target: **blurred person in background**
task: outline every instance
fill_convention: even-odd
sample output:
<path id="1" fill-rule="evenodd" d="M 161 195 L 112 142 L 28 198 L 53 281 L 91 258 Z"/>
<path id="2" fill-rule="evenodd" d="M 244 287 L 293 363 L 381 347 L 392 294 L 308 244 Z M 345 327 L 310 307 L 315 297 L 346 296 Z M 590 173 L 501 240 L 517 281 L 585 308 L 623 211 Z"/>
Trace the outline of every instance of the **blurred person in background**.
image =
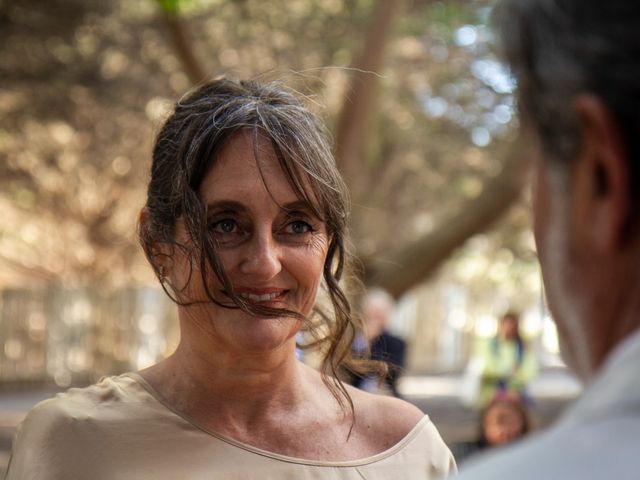
<path id="1" fill-rule="evenodd" d="M 624 0 L 503 0 L 499 5 L 496 18 L 504 52 L 517 83 L 522 128 L 531 143 L 529 150 L 535 162 L 534 231 L 549 308 L 557 324 L 563 358 L 587 385 L 582 395 L 553 427 L 495 455 L 470 464 L 459 480 L 507 478 L 528 479 L 636 479 L 640 477 L 638 442 L 640 438 L 640 208 L 640 12 L 640 2 Z"/>
<path id="2" fill-rule="evenodd" d="M 339 281 L 348 259 L 344 246 L 348 198 L 321 124 L 290 91 L 279 85 L 218 79 L 204 84 L 180 100 L 159 133 L 155 144 L 147 201 L 140 217 L 140 239 L 146 254 L 163 287 L 178 305 L 181 339 L 176 351 L 162 362 L 139 372 L 107 377 L 89 388 L 74 389 L 37 405 L 18 428 L 7 479 L 235 479 L 330 478 L 339 479 L 426 479 L 456 471 L 452 456 L 431 421 L 419 409 L 399 399 L 374 395 L 343 385 L 334 373 L 347 361 L 356 325 Z M 296 334 L 303 328 L 312 333 L 325 354 L 320 372 L 296 360 Z M 327 299 L 323 308 L 315 301 L 321 286 Z"/>
<path id="3" fill-rule="evenodd" d="M 393 396 L 400 397 L 397 387 L 398 380 L 405 366 L 406 348 L 406 342 L 401 338 L 390 333 L 387 329 L 395 308 L 395 302 L 392 296 L 384 290 L 378 288 L 374 288 L 367 291 L 362 304 L 362 312 L 364 327 L 363 333 L 355 337 L 353 349 L 356 354 L 366 356 L 368 351 L 371 359 L 384 362 L 388 365 L 388 371 L 383 379 L 384 385 Z M 364 390 L 373 391 L 377 390 L 377 378 L 370 376 L 361 377 L 356 375 L 353 381 L 353 385 Z"/>
<path id="4" fill-rule="evenodd" d="M 499 393 L 482 411 L 479 417 L 478 437 L 474 440 L 469 442 L 461 442 L 452 446 L 454 457 L 459 464 L 478 453 L 485 451 L 490 448 L 504 446 L 521 439 L 530 432 L 531 425 L 530 416 L 526 406 L 517 394 Z"/>
<path id="5" fill-rule="evenodd" d="M 538 371 L 535 353 L 531 347 L 524 341 L 520 333 L 519 322 L 519 315 L 514 312 L 508 312 L 499 319 L 497 334 L 493 337 L 479 342 L 475 356 L 478 363 L 480 387 L 476 407 L 483 410 L 497 395 L 507 395 L 514 394 L 526 401 L 527 399 L 526 387 Z"/>

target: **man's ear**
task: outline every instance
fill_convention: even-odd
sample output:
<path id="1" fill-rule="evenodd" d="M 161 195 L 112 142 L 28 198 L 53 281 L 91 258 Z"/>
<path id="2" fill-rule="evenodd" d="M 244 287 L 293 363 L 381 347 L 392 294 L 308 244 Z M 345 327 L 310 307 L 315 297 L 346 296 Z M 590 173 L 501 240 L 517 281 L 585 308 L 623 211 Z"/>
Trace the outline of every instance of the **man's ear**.
<path id="1" fill-rule="evenodd" d="M 619 247 L 625 243 L 631 222 L 630 213 L 629 159 L 623 136 L 616 118 L 602 100 L 592 95 L 586 94 L 577 96 L 573 105 L 576 116 L 580 143 L 575 164 L 573 188 L 574 210 L 580 217 L 574 220 L 581 223 L 582 231 L 598 250 L 607 251 Z"/>

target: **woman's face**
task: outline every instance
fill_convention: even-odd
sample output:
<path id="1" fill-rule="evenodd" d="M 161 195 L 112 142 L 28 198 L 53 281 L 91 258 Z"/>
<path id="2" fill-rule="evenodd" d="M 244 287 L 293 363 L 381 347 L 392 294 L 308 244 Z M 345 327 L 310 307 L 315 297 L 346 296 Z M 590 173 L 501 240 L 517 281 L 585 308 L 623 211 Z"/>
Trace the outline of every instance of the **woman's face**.
<path id="1" fill-rule="evenodd" d="M 508 339 L 512 339 L 516 337 L 518 333 L 519 326 L 518 325 L 518 320 L 510 316 L 504 316 L 501 321 L 501 332 L 503 337 Z"/>
<path id="2" fill-rule="evenodd" d="M 324 222 L 313 215 L 311 207 L 294 193 L 280 167 L 269 140 L 259 136 L 256 145 L 258 155 L 257 166 L 251 135 L 247 132 L 239 132 L 231 138 L 217 156 L 213 167 L 204 178 L 199 191 L 202 200 L 207 206 L 208 233 L 216 238 L 221 261 L 235 292 L 249 302 L 262 306 L 289 310 L 308 316 L 314 306 L 328 247 L 329 239 Z M 199 270 L 195 270 L 189 280 L 189 262 L 183 255 L 177 253 L 172 281 L 178 287 L 187 284 L 180 300 L 208 300 L 203 304 L 180 308 L 188 316 L 187 329 L 191 321 L 206 330 L 220 347 L 236 351 L 264 351 L 295 343 L 293 339 L 300 326 L 300 320 L 286 316 L 275 318 L 253 316 L 237 308 L 231 309 L 219 306 L 207 299 Z M 209 286 L 216 299 L 224 304 L 233 305 L 219 281 L 212 273 Z M 177 223 L 177 240 L 188 243 L 188 237 L 181 221 Z"/>

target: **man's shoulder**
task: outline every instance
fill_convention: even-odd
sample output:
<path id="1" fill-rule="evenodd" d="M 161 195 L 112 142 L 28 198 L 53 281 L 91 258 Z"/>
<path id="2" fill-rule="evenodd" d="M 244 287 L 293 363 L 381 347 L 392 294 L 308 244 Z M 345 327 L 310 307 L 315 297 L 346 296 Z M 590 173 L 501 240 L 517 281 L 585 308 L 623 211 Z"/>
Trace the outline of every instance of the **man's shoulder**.
<path id="1" fill-rule="evenodd" d="M 629 416 L 613 416 L 596 422 L 586 422 L 582 424 L 560 425 L 542 433 L 535 434 L 529 438 L 511 446 L 491 452 L 481 458 L 469 461 L 462 470 L 460 480 L 478 480 L 500 478 L 516 478 L 520 480 L 581 478 L 586 479 L 614 478 L 619 479 L 635 479 L 640 468 L 640 458 L 637 454 L 636 440 L 640 434 L 640 416 L 633 415 Z"/>
<path id="2" fill-rule="evenodd" d="M 460 480 L 479 480 L 501 478 L 517 478 L 521 480 L 527 480 L 535 478 L 547 478 L 548 471 L 542 466 L 543 462 L 549 464 L 549 457 L 557 454 L 547 443 L 546 435 L 541 435 L 537 438 L 523 441 L 519 444 L 489 451 L 480 457 L 469 460 L 460 471 Z"/>

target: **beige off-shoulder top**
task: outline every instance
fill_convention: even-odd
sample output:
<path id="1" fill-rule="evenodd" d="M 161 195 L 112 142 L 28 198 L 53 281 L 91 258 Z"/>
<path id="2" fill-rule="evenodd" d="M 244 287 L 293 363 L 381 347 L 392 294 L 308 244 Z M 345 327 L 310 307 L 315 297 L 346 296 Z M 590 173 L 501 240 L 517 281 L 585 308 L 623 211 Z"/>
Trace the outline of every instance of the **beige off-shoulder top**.
<path id="1" fill-rule="evenodd" d="M 6 479 L 90 480 L 174 480 L 178 479 L 299 480 L 325 479 L 340 480 L 418 480 L 444 476 L 456 469 L 454 459 L 427 415 L 395 446 L 377 455 L 353 461 L 316 461 L 290 457 L 262 450 L 208 430 L 165 405 L 153 389 L 137 374 L 130 373 L 106 378 L 88 388 L 74 389 L 42 402 L 32 409 L 18 429 Z"/>

